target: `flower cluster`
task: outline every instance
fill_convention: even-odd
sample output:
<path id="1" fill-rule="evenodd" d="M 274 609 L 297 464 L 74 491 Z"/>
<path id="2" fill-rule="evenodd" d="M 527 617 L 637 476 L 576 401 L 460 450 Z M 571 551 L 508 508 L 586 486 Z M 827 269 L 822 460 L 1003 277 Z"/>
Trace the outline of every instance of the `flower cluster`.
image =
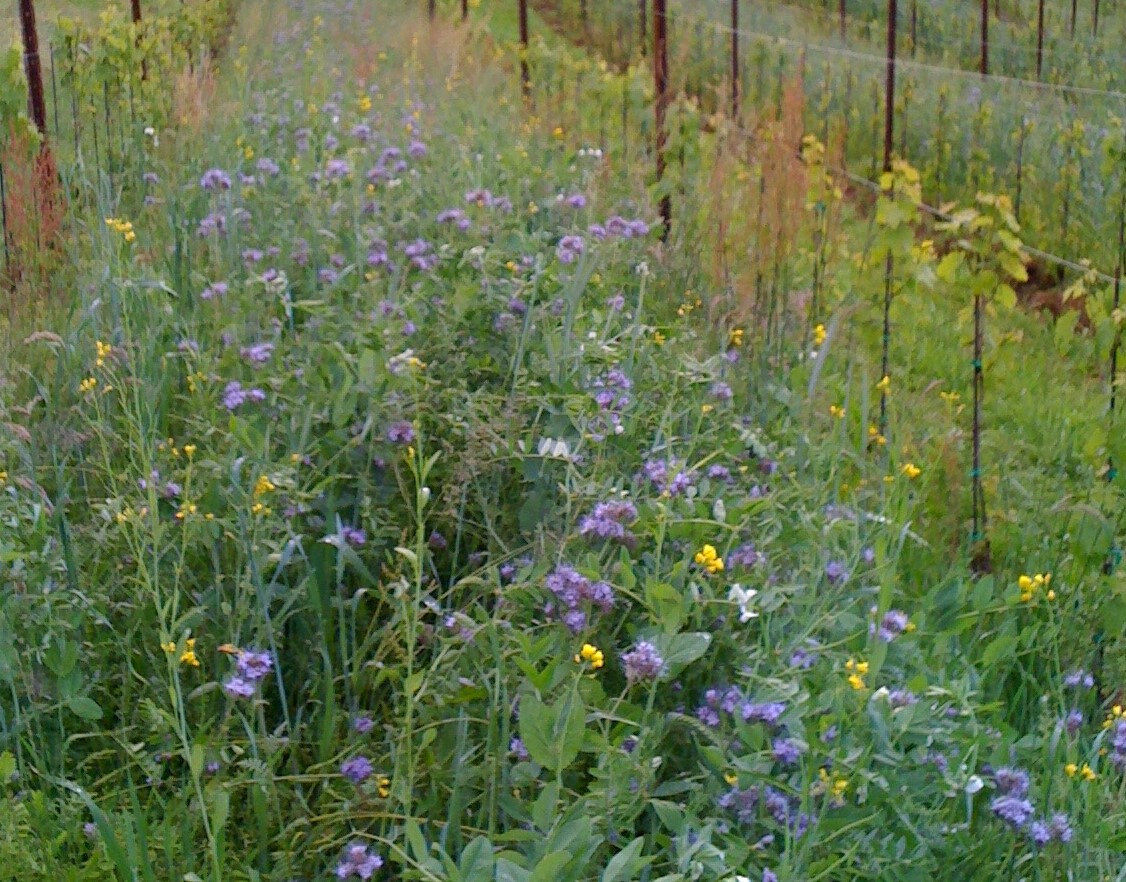
<path id="1" fill-rule="evenodd" d="M 618 543 L 631 548 L 636 542 L 636 537 L 627 527 L 638 518 L 637 508 L 631 501 L 622 499 L 611 499 L 597 504 L 592 512 L 581 520 L 579 526 L 579 534 L 584 537 Z"/>
<path id="2" fill-rule="evenodd" d="M 1020 601 L 1026 603 L 1031 602 L 1042 589 L 1047 589 L 1045 595 L 1047 600 L 1051 601 L 1055 599 L 1056 595 L 1055 591 L 1050 588 L 1051 574 L 1036 573 L 1034 576 L 1022 575 L 1018 578 L 1018 586 L 1020 590 Z"/>
<path id="3" fill-rule="evenodd" d="M 620 368 L 613 368 L 592 382 L 591 386 L 595 390 L 592 397 L 598 409 L 598 414 L 592 421 L 590 429 L 591 437 L 597 441 L 602 441 L 609 435 L 619 435 L 625 431 L 621 421 L 622 415 L 632 402 L 630 394 L 632 382 Z"/>
<path id="4" fill-rule="evenodd" d="M 545 578 L 545 585 L 552 593 L 563 610 L 557 614 L 572 632 L 577 634 L 587 626 L 590 612 L 596 608 L 603 613 L 609 612 L 614 603 L 614 593 L 612 587 L 606 582 L 591 580 L 568 565 L 561 565 Z M 556 615 L 557 611 L 554 603 L 549 603 L 544 610 L 550 616 Z"/>
<path id="5" fill-rule="evenodd" d="M 643 681 L 658 679 L 664 671 L 665 663 L 656 647 L 652 643 L 643 640 L 637 642 L 632 650 L 622 654 L 621 659 L 627 680 L 631 684 Z"/>
<path id="6" fill-rule="evenodd" d="M 220 646 L 220 651 L 235 657 L 236 663 L 235 672 L 223 684 L 223 689 L 229 697 L 237 699 L 250 699 L 255 695 L 260 684 L 273 668 L 273 658 L 268 652 L 243 649 L 228 645 Z"/>
<path id="7" fill-rule="evenodd" d="M 675 496 L 684 496 L 696 488 L 689 473 L 678 468 L 673 461 L 666 459 L 652 459 L 645 462 L 642 467 L 641 476 L 649 481 L 662 495 Z"/>
<path id="8" fill-rule="evenodd" d="M 334 872 L 338 879 L 345 880 L 354 876 L 362 880 L 369 880 L 383 865 L 384 861 L 379 855 L 369 850 L 369 847 L 361 843 L 355 843 L 348 846 Z"/>
<path id="9" fill-rule="evenodd" d="M 1068 816 L 1060 812 L 1054 813 L 1048 820 L 1035 818 L 1036 810 L 1028 796 L 1030 781 L 1028 773 L 1020 768 L 1003 767 L 995 770 L 994 779 L 998 794 L 990 801 L 990 809 L 994 815 L 1014 829 L 1024 831 L 1035 845 L 1042 847 L 1054 840 L 1067 843 L 1073 835 Z"/>
<path id="10" fill-rule="evenodd" d="M 707 572 L 713 575 L 724 571 L 724 562 L 713 545 L 709 544 L 705 544 L 695 555 L 694 560 L 699 565 Z"/>
<path id="11" fill-rule="evenodd" d="M 136 239 L 136 235 L 133 226 L 131 222 L 107 216 L 104 220 L 107 227 L 122 236 L 125 242 L 132 242 Z"/>
<path id="12" fill-rule="evenodd" d="M 604 653 L 594 645 L 587 643 L 582 645 L 581 649 L 574 657 L 574 663 L 579 664 L 588 663 L 592 669 L 596 670 L 602 668 L 605 662 Z"/>

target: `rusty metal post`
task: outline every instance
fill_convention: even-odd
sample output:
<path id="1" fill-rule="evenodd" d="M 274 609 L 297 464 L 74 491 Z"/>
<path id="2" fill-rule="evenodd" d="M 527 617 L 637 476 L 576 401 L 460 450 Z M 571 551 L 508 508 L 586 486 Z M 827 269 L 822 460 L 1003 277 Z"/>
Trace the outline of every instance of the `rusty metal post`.
<path id="1" fill-rule="evenodd" d="M 1044 34 L 1044 12 L 1045 0 L 1038 0 L 1037 46 L 1036 63 L 1036 69 L 1037 79 L 1041 79 L 1042 75 L 1043 50 Z"/>
<path id="2" fill-rule="evenodd" d="M 530 98 L 530 75 L 527 56 L 529 43 L 527 0 L 518 0 L 518 15 L 520 50 L 521 54 L 520 61 L 520 69 L 522 93 L 525 99 Z"/>
<path id="3" fill-rule="evenodd" d="M 653 0 L 654 65 L 655 105 L 655 134 L 656 178 L 659 185 L 663 181 L 666 165 L 665 149 L 667 144 L 666 117 L 669 102 L 668 89 L 667 26 L 667 0 Z M 663 224 L 662 237 L 667 238 L 671 225 L 671 196 L 667 193 L 660 199 L 660 214 Z"/>
<path id="4" fill-rule="evenodd" d="M 739 117 L 740 99 L 739 31 L 739 0 L 731 0 L 731 95 L 732 119 L 736 121 Z"/>
<path id="5" fill-rule="evenodd" d="M 33 0 L 19 0 L 20 23 L 24 53 L 24 62 L 25 74 L 28 82 L 29 108 L 33 121 L 42 138 L 42 146 L 46 149 L 47 133 L 46 114 L 42 73 L 39 55 L 35 12 Z"/>
<path id="6" fill-rule="evenodd" d="M 982 0 L 981 9 L 981 42 L 980 73 L 984 76 L 988 75 L 988 27 L 989 13 L 988 0 Z"/>
<path id="7" fill-rule="evenodd" d="M 892 153 L 894 145 L 895 87 L 898 0 L 889 0 L 888 12 L 885 86 L 885 109 L 883 159 L 883 172 L 890 172 L 892 167 Z M 894 260 L 889 248 L 885 263 L 885 283 L 884 290 L 881 365 L 881 379 L 889 376 L 890 364 L 890 343 L 891 327 L 890 314 L 893 291 Z M 879 425 L 881 435 L 886 437 L 888 418 L 887 414 L 888 392 L 886 386 L 881 388 Z"/>

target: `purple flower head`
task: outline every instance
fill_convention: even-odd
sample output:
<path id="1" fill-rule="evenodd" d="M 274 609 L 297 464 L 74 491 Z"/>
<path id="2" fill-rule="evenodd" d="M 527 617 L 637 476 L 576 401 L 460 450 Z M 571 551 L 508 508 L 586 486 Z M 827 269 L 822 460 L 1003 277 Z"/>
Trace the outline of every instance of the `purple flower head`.
<path id="1" fill-rule="evenodd" d="M 764 554 L 756 550 L 754 544 L 748 542 L 739 546 L 728 555 L 726 562 L 729 567 L 739 567 L 750 569 L 764 564 L 766 559 Z"/>
<path id="2" fill-rule="evenodd" d="M 230 697 L 236 699 L 250 699 L 256 694 L 256 684 L 237 676 L 234 676 L 223 683 L 222 687 L 225 693 Z"/>
<path id="3" fill-rule="evenodd" d="M 1082 669 L 1077 669 L 1067 673 L 1064 677 L 1064 685 L 1070 688 L 1092 688 L 1094 685 L 1094 678 L 1090 673 Z"/>
<path id="4" fill-rule="evenodd" d="M 1068 815 L 1062 812 L 1058 812 L 1053 814 L 1050 820 L 1049 825 L 1052 835 L 1057 840 L 1064 843 L 1070 842 L 1073 836 L 1073 831 L 1071 827 Z"/>
<path id="5" fill-rule="evenodd" d="M 200 180 L 200 186 L 203 190 L 211 192 L 222 190 L 230 190 L 232 185 L 230 176 L 223 170 L 216 168 L 212 168 L 204 173 Z"/>
<path id="6" fill-rule="evenodd" d="M 150 171 L 144 173 L 142 177 L 144 183 L 148 185 L 159 185 L 160 181 L 159 176 L 155 173 Z"/>
<path id="7" fill-rule="evenodd" d="M 831 584 L 840 584 L 847 580 L 849 574 L 843 563 L 834 560 L 827 563 L 825 567 L 825 576 Z"/>
<path id="8" fill-rule="evenodd" d="M 612 311 L 619 312 L 625 307 L 625 295 L 619 292 L 611 296 L 607 301 L 607 307 Z"/>
<path id="9" fill-rule="evenodd" d="M 409 421 L 402 420 L 392 423 L 388 428 L 386 434 L 387 440 L 392 443 L 406 445 L 411 443 L 414 439 L 414 429 L 412 425 Z"/>
<path id="10" fill-rule="evenodd" d="M 341 536 L 346 543 L 354 547 L 363 546 L 366 542 L 366 535 L 365 531 L 359 528 L 351 526 L 343 526 L 341 529 Z"/>
<path id="11" fill-rule="evenodd" d="M 530 757 L 529 753 L 520 738 L 515 736 L 511 738 L 509 746 L 509 753 L 518 761 L 527 761 Z"/>
<path id="12" fill-rule="evenodd" d="M 273 658 L 267 651 L 241 650 L 237 656 L 236 667 L 237 675 L 253 683 L 259 682 L 267 676 L 273 668 Z"/>
<path id="13" fill-rule="evenodd" d="M 605 240 L 608 236 L 608 231 L 604 225 L 597 223 L 593 223 L 588 226 L 588 232 L 592 238 L 598 241 Z"/>
<path id="14" fill-rule="evenodd" d="M 226 282 L 214 282 L 199 292 L 199 300 L 213 300 L 217 297 L 222 297 L 226 292 Z"/>
<path id="15" fill-rule="evenodd" d="M 793 740 L 786 738 L 775 738 L 772 744 L 772 753 L 775 760 L 784 765 L 796 765 L 800 758 L 802 753 L 801 748 Z"/>
<path id="16" fill-rule="evenodd" d="M 264 258 L 264 253 L 260 249 L 248 248 L 243 251 L 241 256 L 244 263 L 249 266 L 259 262 Z"/>
<path id="17" fill-rule="evenodd" d="M 740 709 L 743 720 L 747 722 L 761 722 L 771 726 L 775 726 L 787 707 L 781 702 L 775 702 L 759 703 L 745 702 Z"/>
<path id="18" fill-rule="evenodd" d="M 1037 847 L 1043 847 L 1052 841 L 1052 832 L 1047 822 L 1040 820 L 1034 820 L 1029 827 L 1029 837 Z"/>
<path id="19" fill-rule="evenodd" d="M 261 389 L 255 388 L 245 389 L 238 381 L 231 381 L 224 389 L 222 400 L 223 406 L 229 411 L 234 411 L 247 402 L 260 402 L 265 400 L 265 394 Z"/>
<path id="20" fill-rule="evenodd" d="M 1073 735 L 1077 733 L 1082 727 L 1084 723 L 1084 715 L 1079 709 L 1072 709 L 1066 716 L 1064 720 L 1064 724 L 1067 732 Z"/>
<path id="21" fill-rule="evenodd" d="M 720 381 L 713 383 L 709 391 L 711 396 L 723 401 L 729 401 L 733 396 L 733 391 L 727 383 Z"/>
<path id="22" fill-rule="evenodd" d="M 271 358 L 274 348 L 274 343 L 264 342 L 245 347 L 240 350 L 241 357 L 248 362 L 256 366 L 260 366 L 266 364 Z"/>
<path id="23" fill-rule="evenodd" d="M 768 868 L 764 868 L 761 882 L 778 882 L 778 876 L 773 871 Z"/>
<path id="24" fill-rule="evenodd" d="M 325 175 L 328 180 L 339 180 L 347 177 L 351 172 L 351 168 L 346 160 L 338 159 L 330 159 L 326 164 L 325 171 Z"/>
<path id="25" fill-rule="evenodd" d="M 560 197 L 561 199 L 567 207 L 575 209 L 580 209 L 585 207 L 588 201 L 583 193 L 574 193 L 564 197 Z"/>
<path id="26" fill-rule="evenodd" d="M 218 213 L 211 213 L 201 219 L 198 228 L 198 236 L 205 238 L 215 234 L 222 234 L 226 232 L 227 226 L 226 216 Z"/>
<path id="27" fill-rule="evenodd" d="M 564 264 L 571 264 L 580 256 L 585 252 L 585 243 L 581 236 L 569 235 L 563 237 L 558 244 L 556 251 L 559 261 Z"/>
<path id="28" fill-rule="evenodd" d="M 256 164 L 256 168 L 259 173 L 273 177 L 280 174 L 280 166 L 274 161 L 267 157 L 261 157 Z"/>
<path id="29" fill-rule="evenodd" d="M 1022 769 L 1010 767 L 1001 767 L 995 771 L 994 778 L 998 791 L 1004 795 L 1022 797 L 1027 794 L 1030 784 L 1030 779 L 1028 773 Z"/>
<path id="30" fill-rule="evenodd" d="M 917 696 L 909 690 L 903 689 L 895 689 L 889 691 L 887 695 L 889 706 L 894 709 L 905 707 L 916 704 L 919 700 Z"/>
<path id="31" fill-rule="evenodd" d="M 1004 795 L 994 798 L 990 804 L 990 810 L 999 818 L 1014 828 L 1023 828 L 1031 819 L 1034 813 L 1034 809 L 1031 803 L 1023 797 L 1012 795 Z"/>
<path id="32" fill-rule="evenodd" d="M 803 670 L 811 668 L 817 662 L 817 655 L 814 653 L 802 647 L 797 647 L 790 656 L 789 662 L 790 666 Z"/>
<path id="33" fill-rule="evenodd" d="M 353 729 L 360 734 L 368 734 L 374 727 L 374 722 L 372 718 L 368 716 L 357 716 L 353 721 Z"/>
<path id="34" fill-rule="evenodd" d="M 451 208 L 441 212 L 435 217 L 438 223 L 454 224 L 461 231 L 467 231 L 471 225 L 471 220 L 462 209 L 456 208 Z"/>
<path id="35" fill-rule="evenodd" d="M 346 848 L 340 862 L 335 868 L 334 873 L 338 879 L 344 880 L 355 876 L 362 880 L 369 880 L 383 865 L 383 859 L 377 854 L 370 852 L 368 846 L 360 843 L 355 843 Z"/>
<path id="36" fill-rule="evenodd" d="M 880 640 L 886 643 L 890 643 L 907 629 L 909 624 L 909 619 L 906 613 L 900 610 L 894 609 L 888 611 L 884 616 L 878 628 L 872 627 L 876 632 Z"/>
<path id="37" fill-rule="evenodd" d="M 611 500 L 596 504 L 592 513 L 588 515 L 580 522 L 579 533 L 583 537 L 615 542 L 628 546 L 635 542 L 635 536 L 626 527 L 638 518 L 637 508 L 628 500 Z"/>
<path id="38" fill-rule="evenodd" d="M 369 759 L 361 755 L 344 761 L 341 765 L 340 769 L 341 775 L 353 783 L 357 785 L 369 778 L 373 773 L 373 766 Z"/>
<path id="39" fill-rule="evenodd" d="M 448 545 L 446 538 L 439 531 L 435 530 L 429 535 L 427 543 L 429 548 L 435 551 L 440 551 L 445 549 Z"/>
<path id="40" fill-rule="evenodd" d="M 427 145 L 422 141 L 415 139 L 410 144 L 407 149 L 407 152 L 410 157 L 417 159 L 421 158 L 427 155 L 428 151 Z"/>
<path id="41" fill-rule="evenodd" d="M 659 679 L 664 670 L 664 661 L 654 645 L 646 641 L 638 641 L 633 649 L 623 654 L 621 658 L 628 682 L 631 684 L 643 681 Z"/>
<path id="42" fill-rule="evenodd" d="M 732 477 L 730 469 L 726 466 L 721 464 L 712 464 L 707 470 L 706 474 L 709 480 L 720 481 L 727 483 L 731 481 Z"/>

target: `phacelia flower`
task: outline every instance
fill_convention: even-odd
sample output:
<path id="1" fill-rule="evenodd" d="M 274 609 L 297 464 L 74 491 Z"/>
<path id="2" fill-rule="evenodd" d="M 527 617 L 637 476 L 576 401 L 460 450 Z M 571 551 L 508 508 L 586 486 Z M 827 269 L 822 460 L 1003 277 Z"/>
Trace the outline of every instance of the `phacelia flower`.
<path id="1" fill-rule="evenodd" d="M 363 756 L 356 756 L 344 761 L 341 765 L 340 769 L 341 775 L 353 783 L 359 785 L 373 774 L 373 767 L 369 759 Z"/>
<path id="2" fill-rule="evenodd" d="M 656 647 L 647 641 L 639 641 L 632 650 L 623 654 L 621 658 L 628 682 L 632 684 L 641 681 L 658 679 L 663 672 L 665 664 Z"/>
<path id="3" fill-rule="evenodd" d="M 362 880 L 369 880 L 383 865 L 383 859 L 379 855 L 369 851 L 369 847 L 361 843 L 354 843 L 346 848 L 340 862 L 336 867 L 334 872 L 337 878 L 343 880 L 348 879 L 354 876 Z"/>

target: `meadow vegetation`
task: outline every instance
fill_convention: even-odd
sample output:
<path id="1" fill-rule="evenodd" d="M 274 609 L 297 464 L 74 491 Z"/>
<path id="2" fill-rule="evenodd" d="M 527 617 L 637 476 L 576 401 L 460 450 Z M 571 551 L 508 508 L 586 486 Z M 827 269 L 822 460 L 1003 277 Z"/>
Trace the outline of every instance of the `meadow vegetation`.
<path id="1" fill-rule="evenodd" d="M 1126 596 L 1121 550 L 1124 443 L 1109 403 L 1122 318 L 1109 285 L 1092 273 L 1042 281 L 1008 195 L 974 192 L 936 224 L 920 208 L 929 179 L 910 151 L 868 189 L 846 174 L 848 140 L 810 125 L 816 88 L 780 68 L 733 119 L 715 102 L 679 94 L 670 110 L 669 171 L 652 183 L 652 93 L 645 59 L 601 57 L 599 32 L 638 7 L 623 0 L 578 39 L 568 4 L 534 3 L 532 46 L 516 48 L 515 2 L 437 5 L 331 0 L 214 4 L 203 17 L 169 6 L 140 47 L 121 9 L 74 36 L 122 86 L 120 151 L 104 162 L 78 138 L 54 141 L 53 224 L 15 235 L 0 353 L 0 877 L 48 881 L 404 879 L 444 882 L 627 882 L 991 879 L 1125 880 Z M 1035 282 L 1086 304 L 1052 321 L 1022 306 Z M 103 82 L 84 66 L 60 88 L 84 101 Z M 182 26 L 199 53 L 156 50 Z M 662 230 L 656 206 L 670 196 L 674 225 Z M 1105 134 L 1117 157 L 1126 150 L 1122 126 Z M 135 53 L 167 60 L 137 76 Z M 974 432 L 974 381 L 986 383 Z"/>

